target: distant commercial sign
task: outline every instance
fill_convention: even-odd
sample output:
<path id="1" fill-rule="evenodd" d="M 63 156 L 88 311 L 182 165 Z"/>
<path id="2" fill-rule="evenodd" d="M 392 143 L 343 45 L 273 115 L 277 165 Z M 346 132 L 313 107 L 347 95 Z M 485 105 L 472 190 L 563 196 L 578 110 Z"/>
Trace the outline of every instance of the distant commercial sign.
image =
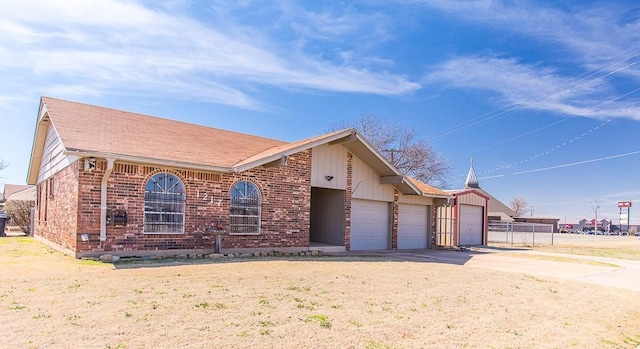
<path id="1" fill-rule="evenodd" d="M 624 201 L 626 202 L 618 202 L 618 207 L 625 208 L 623 207 L 627 207 L 627 208 L 632 206 L 632 202 L 628 201 Z"/>

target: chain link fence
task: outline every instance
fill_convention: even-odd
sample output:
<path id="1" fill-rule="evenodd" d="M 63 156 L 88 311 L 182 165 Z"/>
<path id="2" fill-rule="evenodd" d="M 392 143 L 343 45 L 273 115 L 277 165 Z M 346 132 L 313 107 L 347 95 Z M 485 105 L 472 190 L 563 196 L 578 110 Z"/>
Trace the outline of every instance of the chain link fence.
<path id="1" fill-rule="evenodd" d="M 488 243 L 502 243 L 514 245 L 534 246 L 537 244 L 549 244 L 553 245 L 554 229 L 554 225 L 550 224 L 515 222 L 489 221 L 488 226 Z"/>

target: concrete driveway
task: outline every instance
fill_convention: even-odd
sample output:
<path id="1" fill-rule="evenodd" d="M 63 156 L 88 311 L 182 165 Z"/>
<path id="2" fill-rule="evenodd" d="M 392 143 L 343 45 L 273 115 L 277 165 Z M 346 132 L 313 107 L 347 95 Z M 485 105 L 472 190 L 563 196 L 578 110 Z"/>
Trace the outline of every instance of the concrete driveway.
<path id="1" fill-rule="evenodd" d="M 544 252 L 522 249 L 512 249 L 485 247 L 479 247 L 461 251 L 441 250 L 370 251 L 362 254 L 379 254 L 393 259 L 461 265 L 465 267 L 491 269 L 506 272 L 520 273 L 545 278 L 556 278 L 577 281 L 640 292 L 640 261 Z M 359 252 L 347 252 L 356 256 Z"/>

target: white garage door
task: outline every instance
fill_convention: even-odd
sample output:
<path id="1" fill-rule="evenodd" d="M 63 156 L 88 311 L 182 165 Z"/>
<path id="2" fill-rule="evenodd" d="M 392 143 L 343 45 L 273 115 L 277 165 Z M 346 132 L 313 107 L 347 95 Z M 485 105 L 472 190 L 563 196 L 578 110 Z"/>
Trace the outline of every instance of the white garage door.
<path id="1" fill-rule="evenodd" d="M 385 202 L 357 199 L 353 199 L 351 210 L 351 229 L 350 250 L 366 250 L 389 249 L 389 227 L 389 203 Z"/>
<path id="2" fill-rule="evenodd" d="M 460 213 L 459 217 L 460 231 L 460 245 L 482 245 L 483 221 L 483 206 L 460 205 Z"/>
<path id="3" fill-rule="evenodd" d="M 424 249 L 428 248 L 428 224 L 429 206 L 405 204 L 400 204 L 398 210 L 398 240 L 397 245 L 398 249 Z"/>

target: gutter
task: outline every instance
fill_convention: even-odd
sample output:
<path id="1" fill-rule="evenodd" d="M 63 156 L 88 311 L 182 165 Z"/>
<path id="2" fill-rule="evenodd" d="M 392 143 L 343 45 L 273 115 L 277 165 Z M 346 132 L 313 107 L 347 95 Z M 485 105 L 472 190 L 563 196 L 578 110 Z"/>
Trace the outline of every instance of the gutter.
<path id="1" fill-rule="evenodd" d="M 110 176 L 112 172 L 115 159 L 111 158 L 107 158 L 107 167 L 104 175 L 101 182 L 101 192 L 100 215 L 100 241 L 102 242 L 106 241 L 106 231 L 107 209 L 107 183 Z"/>
<path id="2" fill-rule="evenodd" d="M 137 156 L 131 156 L 119 154 L 100 152 L 86 151 L 74 149 L 68 149 L 62 152 L 65 155 L 81 157 L 109 158 L 110 157 L 117 158 L 118 161 L 145 164 L 155 166 L 164 166 L 192 170 L 207 171 L 221 173 L 234 173 L 231 169 L 227 167 L 205 165 L 158 159 L 149 158 Z"/>

